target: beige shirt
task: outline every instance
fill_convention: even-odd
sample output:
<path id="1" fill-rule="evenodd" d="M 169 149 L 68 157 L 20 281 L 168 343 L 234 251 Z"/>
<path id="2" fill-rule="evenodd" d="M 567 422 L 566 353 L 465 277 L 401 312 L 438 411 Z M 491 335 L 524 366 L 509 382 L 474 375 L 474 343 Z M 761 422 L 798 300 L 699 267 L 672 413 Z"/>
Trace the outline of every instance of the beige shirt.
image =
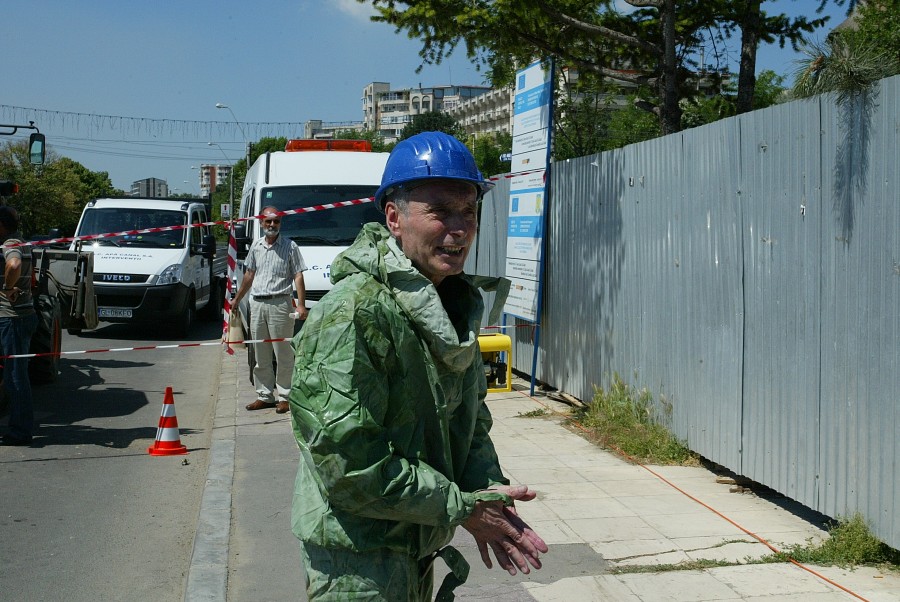
<path id="1" fill-rule="evenodd" d="M 251 290 L 251 295 L 291 295 L 293 282 L 295 275 L 305 271 L 307 267 L 298 246 L 289 238 L 279 235 L 273 244 L 269 245 L 264 236 L 256 240 L 249 249 L 244 266 L 255 273 Z"/>

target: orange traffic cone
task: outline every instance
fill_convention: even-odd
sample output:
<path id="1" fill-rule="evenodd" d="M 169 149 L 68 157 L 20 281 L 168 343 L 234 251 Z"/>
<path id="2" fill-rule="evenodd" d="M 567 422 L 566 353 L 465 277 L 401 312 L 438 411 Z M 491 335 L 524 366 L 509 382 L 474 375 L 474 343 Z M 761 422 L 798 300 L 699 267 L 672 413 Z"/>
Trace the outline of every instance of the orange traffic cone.
<path id="1" fill-rule="evenodd" d="M 176 415 L 172 387 L 167 387 L 166 390 L 155 442 L 153 446 L 148 449 L 148 454 L 158 456 L 187 454 L 187 448 L 181 444 Z"/>

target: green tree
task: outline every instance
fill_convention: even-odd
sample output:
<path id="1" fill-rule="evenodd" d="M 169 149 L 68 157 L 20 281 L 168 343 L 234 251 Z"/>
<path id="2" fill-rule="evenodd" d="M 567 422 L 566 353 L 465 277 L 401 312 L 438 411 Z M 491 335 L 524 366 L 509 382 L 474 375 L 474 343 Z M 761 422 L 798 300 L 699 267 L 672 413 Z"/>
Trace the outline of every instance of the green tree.
<path id="1" fill-rule="evenodd" d="M 784 84 L 785 78 L 771 70 L 764 70 L 757 76 L 754 92 L 754 98 L 753 103 L 754 109 L 760 109 L 775 105 L 787 99 L 787 94 L 788 90 Z"/>
<path id="2" fill-rule="evenodd" d="M 358 0 L 372 3 L 378 13 L 372 20 L 384 22 L 422 42 L 420 53 L 424 64 L 438 64 L 463 44 L 468 57 L 485 69 L 494 86 L 509 84 L 516 67 L 528 64 L 538 57 L 554 57 L 558 63 L 639 90 L 633 97 L 637 106 L 654 114 L 659 119 L 659 128 L 664 134 L 680 130 L 681 99 L 698 94 L 695 86 L 686 85 L 696 64 L 694 56 L 704 43 L 713 43 L 744 29 L 749 33 L 742 41 L 748 59 L 741 64 L 750 82 L 755 63 L 755 49 L 761 41 L 794 42 L 823 23 L 824 19 L 789 18 L 784 15 L 769 15 L 761 9 L 762 0 L 644 0 L 621 0 L 635 9 L 627 14 L 618 10 L 614 0 L 592 0 L 576 2 L 569 0 Z M 739 86 L 739 98 L 752 93 L 755 84 Z M 724 50 L 719 43 L 713 49 L 719 60 L 724 61 Z M 827 0 L 818 0 L 821 8 Z M 840 4 L 847 0 L 832 0 Z"/>
<path id="3" fill-rule="evenodd" d="M 651 114 L 637 108 L 633 103 L 622 109 L 614 111 L 611 115 L 608 131 L 608 137 L 604 139 L 602 150 L 609 150 L 655 138 L 661 135 L 659 123 Z"/>
<path id="4" fill-rule="evenodd" d="M 819 44 L 810 43 L 803 48 L 806 58 L 798 62 L 792 95 L 798 99 L 826 92 L 836 92 L 840 103 L 865 92 L 877 80 L 900 73 L 900 4 L 895 0 L 866 0 L 858 5 L 847 26 L 834 30 L 824 42 Z"/>
<path id="5" fill-rule="evenodd" d="M 726 84 L 720 94 L 708 96 L 697 96 L 682 101 L 683 115 L 683 127 L 688 128 L 696 127 L 738 114 L 736 87 L 732 84 Z M 754 94 L 754 108 L 759 109 L 774 105 L 786 98 L 786 89 L 783 84 L 785 78 L 770 70 L 764 70 L 756 79 Z"/>
<path id="6" fill-rule="evenodd" d="M 807 35 L 828 22 L 828 16 L 810 19 L 803 14 L 792 18 L 785 14 L 767 13 L 763 7 L 765 0 L 707 0 L 703 10 L 708 10 L 717 26 L 710 38 L 713 43 L 722 43 L 740 33 L 741 41 L 737 87 L 734 105 L 737 114 L 760 108 L 757 104 L 757 90 L 756 59 L 760 43 L 777 43 L 783 48 L 788 42 L 797 51 Z M 815 14 L 820 14 L 830 0 L 816 0 Z M 848 1 L 851 5 L 857 0 L 833 0 L 839 6 Z M 720 58 L 719 53 L 714 51 L 715 59 Z M 724 49 L 725 44 L 716 44 Z"/>
<path id="7" fill-rule="evenodd" d="M 554 125 L 554 134 L 553 155 L 556 161 L 598 153 L 603 150 L 605 141 L 609 136 L 609 128 L 613 112 L 617 110 L 615 106 L 617 92 L 612 84 L 592 77 L 579 77 L 570 83 L 568 73 L 565 79 L 567 85 L 558 87 Z"/>
<path id="8" fill-rule="evenodd" d="M 484 177 L 505 173 L 509 171 L 510 165 L 509 161 L 502 161 L 500 157 L 506 153 L 510 153 L 512 148 L 512 135 L 503 131 L 471 138 L 467 145 L 472 151 L 477 166 Z"/>
<path id="9" fill-rule="evenodd" d="M 705 97 L 695 96 L 682 102 L 683 113 L 682 118 L 682 123 L 685 129 L 693 128 L 729 117 L 734 116 L 736 112 L 734 97 L 722 94 Z"/>
<path id="10" fill-rule="evenodd" d="M 25 236 L 47 233 L 51 228 L 58 228 L 64 236 L 73 234 L 85 204 L 92 199 L 109 196 L 123 196 L 124 192 L 113 187 L 107 172 L 92 172 L 79 163 L 67 157 L 60 157 L 50 149 L 44 166 L 36 168 L 28 163 L 28 141 L 8 142 L 0 151 L 0 178 L 13 180 L 19 184 L 19 193 L 5 201 L 16 208 L 22 220 L 22 229 Z"/>
<path id="11" fill-rule="evenodd" d="M 401 133 L 400 141 L 422 132 L 431 131 L 440 131 L 451 135 L 463 141 L 466 135 L 463 127 L 458 124 L 455 120 L 446 113 L 435 111 L 431 111 L 413 116 L 412 120 L 405 125 Z"/>
<path id="12" fill-rule="evenodd" d="M 336 139 L 365 140 L 369 142 L 372 146 L 372 152 L 390 152 L 396 143 L 386 143 L 383 137 L 380 136 L 376 130 L 364 130 L 362 131 L 350 129 L 336 131 L 334 135 Z"/>
<path id="13" fill-rule="evenodd" d="M 859 3 L 847 27 L 838 30 L 838 35 L 845 37 L 850 44 L 859 45 L 871 45 L 881 49 L 886 54 L 884 69 L 885 77 L 900 73 L 900 4 L 895 0 L 866 0 Z"/>

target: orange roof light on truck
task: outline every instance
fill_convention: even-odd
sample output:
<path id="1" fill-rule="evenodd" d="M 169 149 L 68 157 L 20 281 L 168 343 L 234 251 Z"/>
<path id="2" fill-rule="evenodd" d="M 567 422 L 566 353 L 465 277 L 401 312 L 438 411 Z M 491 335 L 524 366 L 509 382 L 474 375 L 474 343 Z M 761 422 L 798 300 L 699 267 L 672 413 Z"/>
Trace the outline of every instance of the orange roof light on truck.
<path id="1" fill-rule="evenodd" d="M 289 152 L 312 151 L 342 151 L 365 152 L 371 152 L 372 148 L 371 143 L 365 140 L 348 140 L 340 139 L 336 140 L 328 139 L 292 139 L 287 141 L 285 151 Z"/>

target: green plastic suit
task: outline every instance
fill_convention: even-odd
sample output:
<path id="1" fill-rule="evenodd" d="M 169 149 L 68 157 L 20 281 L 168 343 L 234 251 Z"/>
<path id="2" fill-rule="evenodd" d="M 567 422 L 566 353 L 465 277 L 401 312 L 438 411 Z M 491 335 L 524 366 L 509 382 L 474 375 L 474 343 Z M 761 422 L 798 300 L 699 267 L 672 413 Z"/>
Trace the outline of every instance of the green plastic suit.
<path id="1" fill-rule="evenodd" d="M 507 484 L 488 433 L 493 422 L 485 402 L 486 384 L 477 337 L 484 308 L 479 288 L 499 291 L 492 315 L 499 312 L 510 284 L 504 279 L 462 275 L 446 277 L 437 288 L 418 272 L 383 226 L 367 223 L 353 245 L 332 264 L 333 289 L 312 310 L 301 332 L 294 339 L 296 358 L 290 397 L 294 431 L 301 453 L 292 510 L 293 533 L 303 542 L 304 558 L 317 551 L 320 557 L 337 552 L 341 560 L 329 557 L 326 564 L 339 574 L 319 573 L 308 587 L 309 599 L 388 599 L 398 593 L 364 596 L 365 580 L 389 582 L 396 567 L 379 561 L 385 554 L 424 565 L 420 579 L 428 582 L 418 592 L 410 591 L 400 599 L 430 599 L 431 558 L 450 541 L 456 528 L 469 517 L 477 500 L 511 500 L 503 493 L 482 491 L 495 484 Z M 465 566 L 455 577 L 463 582 L 469 565 Z M 359 576 L 346 573 L 360 563 Z"/>

